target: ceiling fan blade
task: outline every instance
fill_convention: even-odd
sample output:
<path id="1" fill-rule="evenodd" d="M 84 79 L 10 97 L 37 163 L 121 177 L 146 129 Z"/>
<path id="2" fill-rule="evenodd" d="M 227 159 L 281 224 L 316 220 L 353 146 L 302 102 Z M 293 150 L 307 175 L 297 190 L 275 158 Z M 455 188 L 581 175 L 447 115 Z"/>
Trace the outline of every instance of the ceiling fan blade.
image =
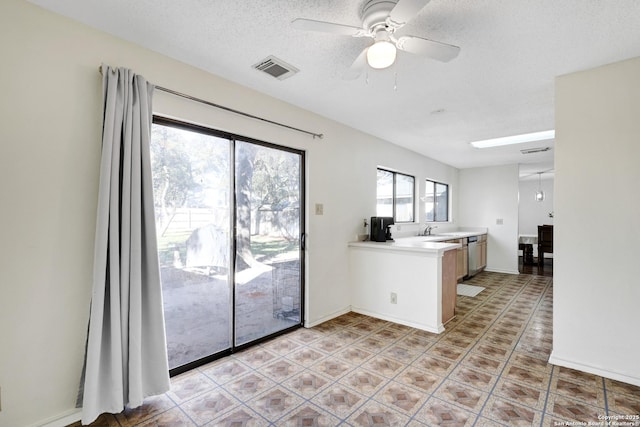
<path id="1" fill-rule="evenodd" d="M 398 28 L 404 25 L 418 14 L 426 5 L 431 0 L 399 0 L 396 5 L 391 11 L 389 15 L 389 18 L 394 27 Z"/>
<path id="2" fill-rule="evenodd" d="M 353 80 L 359 77 L 365 68 L 367 63 L 366 56 L 368 47 L 361 51 L 361 52 L 356 58 L 349 69 L 343 74 L 343 79 L 348 80 Z"/>
<path id="3" fill-rule="evenodd" d="M 396 43 L 396 47 L 401 50 L 411 53 L 431 58 L 443 62 L 447 62 L 457 57 L 460 51 L 460 47 L 413 36 L 405 36 L 398 38 Z"/>
<path id="4" fill-rule="evenodd" d="M 362 28 L 327 22 L 301 18 L 297 18 L 291 22 L 292 27 L 302 30 L 328 33 L 351 36 L 360 36 L 366 31 Z"/>

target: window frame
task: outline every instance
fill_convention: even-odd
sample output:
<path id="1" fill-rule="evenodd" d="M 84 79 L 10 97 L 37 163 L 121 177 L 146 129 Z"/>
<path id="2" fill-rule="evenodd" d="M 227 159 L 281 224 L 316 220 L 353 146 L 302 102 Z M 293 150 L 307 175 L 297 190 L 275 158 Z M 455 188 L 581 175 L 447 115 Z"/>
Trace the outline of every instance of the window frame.
<path id="1" fill-rule="evenodd" d="M 376 167 L 376 178 L 379 171 L 392 174 L 392 216 L 395 223 L 407 224 L 416 222 L 416 180 L 415 176 L 381 167 Z M 413 181 L 411 199 L 412 197 L 411 219 L 404 221 L 397 220 L 397 204 L 398 200 L 397 191 L 397 179 L 398 175 L 409 178 Z M 376 198 L 378 193 L 377 180 L 376 181 Z M 376 215 L 379 215 L 377 211 L 377 205 L 376 208 Z"/>
<path id="2" fill-rule="evenodd" d="M 450 216 L 451 216 L 450 207 L 450 185 L 446 183 L 427 178 L 425 181 L 425 200 L 427 196 L 427 191 L 430 185 L 431 185 L 434 197 L 433 204 L 434 204 L 433 213 L 433 219 L 427 218 L 427 212 L 425 207 L 425 222 L 437 222 L 442 223 L 451 221 Z M 446 199 L 446 219 L 441 219 L 436 216 L 437 211 L 438 211 L 437 207 L 440 205 L 437 201 L 436 194 L 436 185 L 441 185 L 446 187 L 447 198 Z"/>

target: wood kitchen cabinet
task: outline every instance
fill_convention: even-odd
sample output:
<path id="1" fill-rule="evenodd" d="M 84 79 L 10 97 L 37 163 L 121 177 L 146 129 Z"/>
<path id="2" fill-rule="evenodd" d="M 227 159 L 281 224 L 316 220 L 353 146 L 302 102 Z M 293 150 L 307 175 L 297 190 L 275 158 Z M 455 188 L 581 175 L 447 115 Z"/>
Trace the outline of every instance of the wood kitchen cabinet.
<path id="1" fill-rule="evenodd" d="M 457 279 L 462 280 L 468 273 L 468 246 L 465 244 L 463 244 L 462 248 L 458 249 L 458 263 L 460 264 L 457 268 Z"/>
<path id="2" fill-rule="evenodd" d="M 487 236 L 485 233 L 484 235 L 480 235 L 478 239 L 479 259 L 479 268 L 480 270 L 484 270 L 486 268 L 487 264 Z"/>
<path id="3" fill-rule="evenodd" d="M 468 273 L 468 247 L 466 243 L 466 238 L 461 239 L 457 239 L 447 240 L 446 243 L 457 243 L 463 245 L 456 250 L 456 255 L 457 259 L 456 266 L 457 264 L 456 273 L 456 279 L 459 281 L 463 279 Z"/>
<path id="4" fill-rule="evenodd" d="M 442 262 L 442 323 L 445 324 L 455 316 L 455 310 L 457 294 L 457 272 L 458 256 L 459 250 L 450 250 L 445 252 L 444 251 Z"/>

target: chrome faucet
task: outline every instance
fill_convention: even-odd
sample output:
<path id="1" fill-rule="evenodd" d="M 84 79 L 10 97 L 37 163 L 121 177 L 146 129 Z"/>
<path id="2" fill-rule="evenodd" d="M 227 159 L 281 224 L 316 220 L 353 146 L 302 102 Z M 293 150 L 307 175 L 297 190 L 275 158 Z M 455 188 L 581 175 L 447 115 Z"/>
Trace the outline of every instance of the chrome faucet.
<path id="1" fill-rule="evenodd" d="M 436 228 L 438 227 L 436 226 L 427 225 L 423 233 L 424 236 L 428 236 L 431 235 L 431 231 Z"/>

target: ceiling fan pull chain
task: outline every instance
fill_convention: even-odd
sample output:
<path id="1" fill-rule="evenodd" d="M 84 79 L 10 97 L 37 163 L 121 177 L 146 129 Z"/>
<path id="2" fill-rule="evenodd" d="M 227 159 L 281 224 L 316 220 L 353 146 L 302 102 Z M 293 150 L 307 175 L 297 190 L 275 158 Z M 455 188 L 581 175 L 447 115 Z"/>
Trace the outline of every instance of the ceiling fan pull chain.
<path id="1" fill-rule="evenodd" d="M 367 71 L 365 74 L 365 84 L 368 85 L 369 83 L 369 75 Z"/>
<path id="2" fill-rule="evenodd" d="M 397 91 L 397 72 L 394 72 L 394 91 Z"/>

